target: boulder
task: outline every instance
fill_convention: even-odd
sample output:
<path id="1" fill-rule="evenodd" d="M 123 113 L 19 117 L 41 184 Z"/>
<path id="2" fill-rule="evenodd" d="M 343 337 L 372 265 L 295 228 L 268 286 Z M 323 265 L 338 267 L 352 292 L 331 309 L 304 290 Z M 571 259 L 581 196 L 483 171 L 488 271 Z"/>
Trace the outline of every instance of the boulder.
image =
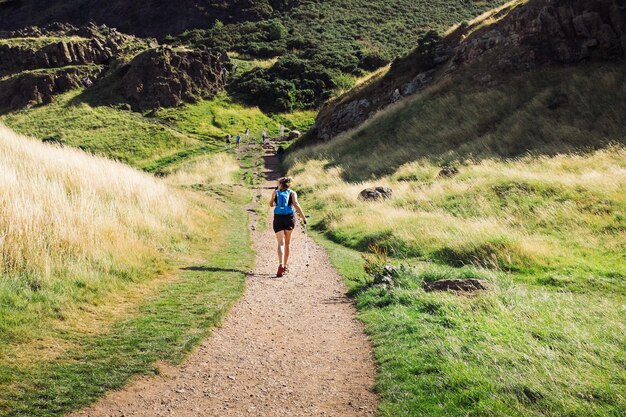
<path id="1" fill-rule="evenodd" d="M 423 287 L 426 292 L 439 291 L 464 292 L 472 292 L 489 289 L 489 284 L 487 281 L 478 279 L 446 279 L 432 282 L 424 283 Z"/>
<path id="2" fill-rule="evenodd" d="M 458 168 L 454 167 L 445 167 L 438 173 L 438 177 L 443 178 L 448 178 L 457 175 L 459 172 Z"/>
<path id="3" fill-rule="evenodd" d="M 366 201 L 375 201 L 384 200 L 392 198 L 393 192 L 391 188 L 385 187 L 375 187 L 371 188 L 368 188 L 361 191 L 359 195 L 359 199 Z"/>
<path id="4" fill-rule="evenodd" d="M 175 107 L 181 104 L 194 102 L 203 98 L 212 98 L 225 87 L 228 57 L 216 51 L 181 51 L 170 48 L 157 48 L 148 50 L 138 55 L 130 62 L 128 70 L 122 79 L 122 90 L 124 96 L 136 110 L 143 111 L 161 108 Z"/>
<path id="5" fill-rule="evenodd" d="M 300 137 L 301 137 L 301 132 L 297 130 L 291 130 L 288 135 L 289 139 L 296 139 Z"/>

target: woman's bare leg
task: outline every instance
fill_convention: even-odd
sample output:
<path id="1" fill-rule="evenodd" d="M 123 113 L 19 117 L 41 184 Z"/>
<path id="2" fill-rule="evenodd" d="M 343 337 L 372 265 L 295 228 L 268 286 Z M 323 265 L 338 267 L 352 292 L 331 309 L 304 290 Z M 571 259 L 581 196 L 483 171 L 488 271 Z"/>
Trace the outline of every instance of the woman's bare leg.
<path id="1" fill-rule="evenodd" d="M 293 230 L 285 230 L 284 233 L 285 238 L 284 253 L 284 266 L 287 267 L 289 259 L 290 251 L 290 242 Z"/>
<path id="2" fill-rule="evenodd" d="M 284 231 L 279 231 L 281 232 L 276 233 L 277 244 L 278 244 L 277 248 L 277 252 L 279 261 L 279 265 L 284 265 L 283 260 L 284 255 L 285 239 L 285 235 Z"/>

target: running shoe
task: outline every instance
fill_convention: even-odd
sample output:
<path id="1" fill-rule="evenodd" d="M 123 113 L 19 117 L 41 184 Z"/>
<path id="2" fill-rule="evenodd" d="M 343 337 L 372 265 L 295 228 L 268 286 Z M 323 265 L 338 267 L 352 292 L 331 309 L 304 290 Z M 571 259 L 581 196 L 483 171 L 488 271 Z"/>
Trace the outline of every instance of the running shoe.
<path id="1" fill-rule="evenodd" d="M 285 269 L 281 264 L 278 268 L 276 275 L 276 277 L 282 277 L 285 271 Z"/>

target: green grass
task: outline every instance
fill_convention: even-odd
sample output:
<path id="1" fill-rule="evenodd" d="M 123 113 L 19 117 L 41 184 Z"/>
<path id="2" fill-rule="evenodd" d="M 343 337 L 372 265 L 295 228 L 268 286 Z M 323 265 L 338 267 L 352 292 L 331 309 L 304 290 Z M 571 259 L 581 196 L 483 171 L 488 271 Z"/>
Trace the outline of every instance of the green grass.
<path id="1" fill-rule="evenodd" d="M 269 68 L 276 62 L 276 58 L 266 59 L 257 59 L 243 55 L 239 54 L 236 52 L 229 52 L 228 54 L 229 58 L 233 64 L 237 65 L 237 73 L 244 72 L 248 71 L 255 68 Z"/>
<path id="2" fill-rule="evenodd" d="M 22 47 L 34 50 L 37 50 L 43 47 L 54 43 L 65 42 L 84 42 L 89 40 L 78 36 L 67 36 L 63 37 L 53 36 L 42 36 L 40 37 L 30 37 L 8 38 L 0 39 L 0 45 L 6 45 L 18 47 Z"/>
<path id="3" fill-rule="evenodd" d="M 326 247 L 336 268 L 344 276 L 374 345 L 379 371 L 377 379 L 381 416 L 621 416 L 626 409 L 626 318 L 624 308 L 626 302 L 624 164 L 626 131 L 622 122 L 625 70 L 622 64 L 595 64 L 545 70 L 500 80 L 496 87 L 475 87 L 472 70 L 444 81 L 380 113 L 367 123 L 324 144 L 293 150 L 286 161 L 320 242 Z M 472 296 L 423 292 L 423 281 L 482 276 L 491 282 L 491 290 Z M 392 257 L 388 262 L 408 265 L 389 289 L 365 274 L 361 256 L 382 251 Z M 394 193 L 391 199 L 378 202 L 359 201 L 359 191 L 371 186 L 390 186 Z M 448 163 L 459 168 L 459 174 L 451 178 L 438 177 L 439 169 Z M 562 94 L 568 98 L 555 107 L 550 105 Z"/>
<path id="4" fill-rule="evenodd" d="M 492 282 L 494 289 L 473 297 L 457 296 L 445 293 L 425 293 L 420 286 L 424 279 L 467 276 L 468 268 L 445 268 L 430 264 L 417 263 L 397 288 L 389 290 L 373 285 L 363 271 L 363 261 L 359 252 L 334 243 L 318 234 L 316 238 L 328 250 L 333 264 L 346 280 L 375 349 L 375 357 L 379 368 L 376 389 L 381 398 L 380 413 L 381 417 L 420 416 L 620 416 L 626 408 L 625 334 L 626 330 L 623 307 L 626 300 L 623 293 L 606 292 L 579 294 L 555 290 L 551 287 L 513 285 L 510 275 L 475 269 L 470 275 L 483 277 Z"/>
<path id="5" fill-rule="evenodd" d="M 211 213 L 211 219 L 180 242 L 159 242 L 168 255 L 132 269 L 112 270 L 87 282 L 76 276 L 59 284 L 42 286 L 23 280 L 0 289 L 0 330 L 8 339 L 0 341 L 0 416 L 60 415 L 93 402 L 108 390 L 121 387 L 134 375 L 157 372 L 156 361 L 161 360 L 177 363 L 206 336 L 241 295 L 245 284 L 245 273 L 251 269 L 253 258 L 247 228 L 247 214 L 243 208 L 250 198 L 249 188 L 234 187 L 224 173 L 209 172 L 205 177 L 232 185 L 182 184 L 187 190 L 195 208 Z M 312 112 L 267 116 L 259 111 L 234 104 L 225 96 L 218 97 L 215 102 L 201 102 L 151 117 L 120 109 L 115 96 L 105 97 L 100 90 L 78 90 L 57 97 L 55 103 L 0 116 L 1 122 L 23 133 L 77 147 L 122 161 L 155 174 L 169 174 L 224 150 L 220 129 L 246 126 L 259 127 L 274 123 L 268 130 L 277 132 L 280 123 L 293 127 L 305 128 L 314 121 Z M 254 173 L 260 156 L 252 150 L 242 154 L 241 182 L 252 186 L 260 180 Z M 225 166 L 208 163 L 213 169 L 220 170 Z M 195 221 L 207 220 L 202 212 Z M 215 125 L 202 124 L 205 117 Z"/>
<path id="6" fill-rule="evenodd" d="M 177 151 L 194 148 L 201 144 L 198 140 L 171 129 L 156 121 L 143 117 L 139 114 L 109 106 L 93 106 L 81 100 L 82 90 L 76 90 L 56 97 L 54 104 L 28 109 L 0 116 L 0 121 L 19 133 L 39 138 L 50 138 L 70 146 L 77 147 L 93 153 L 109 157 L 137 167 L 147 166 L 161 158 L 171 155 Z"/>
<path id="7" fill-rule="evenodd" d="M 266 129 L 269 136 L 275 136 L 279 134 L 280 125 L 283 124 L 287 130 L 292 129 L 306 130 L 314 123 L 315 111 L 297 111 L 290 113 L 267 114 L 254 107 L 249 107 L 236 103 L 224 93 L 211 100 L 188 105 L 180 109 L 160 109 L 156 116 L 165 123 L 204 140 L 215 140 L 223 143 L 226 135 L 230 133 L 234 137 L 238 134 L 243 135 L 246 128 L 250 128 L 250 138 L 260 142 L 262 130 Z"/>
<path id="8" fill-rule="evenodd" d="M 251 137 L 259 142 L 262 129 L 267 129 L 269 135 L 278 135 L 280 124 L 284 124 L 289 129 L 305 130 L 314 123 L 315 112 L 303 111 L 286 114 L 266 114 L 254 107 L 247 107 L 234 102 L 224 93 L 212 100 L 187 105 L 182 108 L 158 110 L 156 117 L 145 117 L 141 114 L 121 109 L 115 97 L 107 99 L 96 91 L 76 90 L 56 97 L 52 104 L 0 115 L 0 122 L 19 133 L 39 138 L 52 140 L 111 158 L 154 173 L 166 174 L 174 170 L 187 159 L 224 150 L 224 138 L 227 133 L 242 135 L 247 126 L 251 129 Z"/>
<path id="9" fill-rule="evenodd" d="M 407 164 L 392 176 L 365 183 L 348 183 L 341 180 L 342 170 L 328 168 L 325 161 L 312 161 L 298 165 L 290 171 L 304 199 L 317 216 L 313 226 L 334 241 L 350 248 L 365 252 L 375 246 L 397 257 L 408 257 L 450 266 L 476 265 L 511 272 L 521 282 L 549 285 L 564 290 L 580 292 L 607 291 L 626 294 L 624 239 L 626 203 L 623 191 L 624 148 L 614 147 L 588 154 L 547 157 L 530 157 L 509 161 L 487 160 L 462 166 L 460 174 L 450 179 L 437 177 L 439 168 L 425 159 Z M 377 185 L 390 186 L 395 193 L 390 200 L 376 203 L 364 203 L 357 198 L 361 189 Z"/>
<path id="10" fill-rule="evenodd" d="M 205 197 L 198 197 L 200 202 L 218 199 L 221 203 L 212 202 L 210 210 L 216 210 L 218 218 L 198 229 L 198 235 L 191 238 L 188 245 L 180 248 L 180 258 L 169 261 L 165 270 L 174 270 L 167 280 L 156 282 L 157 287 L 147 291 L 147 295 L 112 323 L 100 323 L 97 328 L 86 331 L 75 326 L 62 326 L 64 311 L 59 311 L 60 325 L 48 326 L 39 340 L 54 341 L 54 345 L 64 347 L 57 356 L 33 358 L 25 363 L 13 360 L 3 360 L 0 364 L 0 416 L 56 416 L 89 404 L 109 390 L 121 387 L 134 375 L 157 372 L 156 360 L 165 360 L 176 364 L 209 333 L 211 328 L 219 323 L 232 304 L 241 296 L 245 285 L 245 274 L 251 269 L 254 258 L 247 229 L 247 215 L 243 207 L 249 200 L 249 192 L 246 188 L 229 187 L 220 190 L 219 195 L 210 190 Z M 107 303 L 107 291 L 98 291 L 90 295 L 90 288 L 83 288 L 84 297 L 77 293 L 82 309 L 99 308 Z M 33 298 L 46 296 L 33 291 Z M 131 287 L 134 283 L 125 283 Z"/>

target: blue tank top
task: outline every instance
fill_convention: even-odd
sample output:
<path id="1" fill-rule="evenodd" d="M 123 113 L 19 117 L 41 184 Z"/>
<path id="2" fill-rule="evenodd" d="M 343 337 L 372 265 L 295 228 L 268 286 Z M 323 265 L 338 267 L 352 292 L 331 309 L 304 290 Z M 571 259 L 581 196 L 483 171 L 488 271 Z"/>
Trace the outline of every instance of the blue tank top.
<path id="1" fill-rule="evenodd" d="M 274 210 L 274 214 L 279 215 L 289 215 L 294 214 L 294 210 L 290 203 L 291 203 L 290 199 L 292 190 L 284 190 L 276 189 L 276 206 Z"/>

